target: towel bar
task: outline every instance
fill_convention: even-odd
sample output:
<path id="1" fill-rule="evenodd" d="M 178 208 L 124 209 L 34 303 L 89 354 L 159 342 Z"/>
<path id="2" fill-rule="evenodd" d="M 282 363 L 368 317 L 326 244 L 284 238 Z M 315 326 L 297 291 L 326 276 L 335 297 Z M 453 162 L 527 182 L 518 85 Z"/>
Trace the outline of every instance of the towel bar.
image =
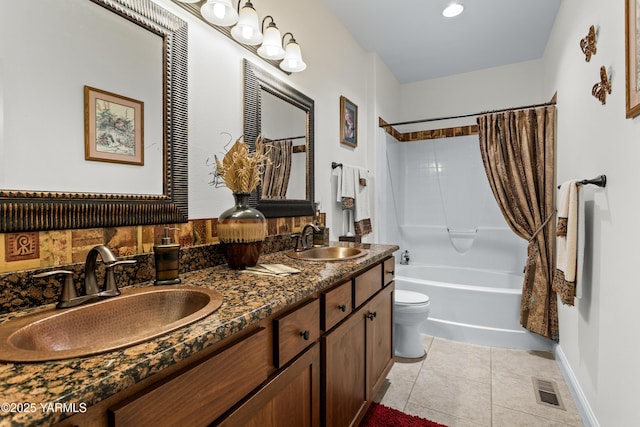
<path id="1" fill-rule="evenodd" d="M 601 175 L 597 177 L 589 180 L 585 179 L 578 182 L 578 185 L 586 185 L 590 184 L 595 185 L 599 187 L 606 187 L 607 180 L 606 175 Z M 559 184 L 557 188 L 561 188 Z"/>

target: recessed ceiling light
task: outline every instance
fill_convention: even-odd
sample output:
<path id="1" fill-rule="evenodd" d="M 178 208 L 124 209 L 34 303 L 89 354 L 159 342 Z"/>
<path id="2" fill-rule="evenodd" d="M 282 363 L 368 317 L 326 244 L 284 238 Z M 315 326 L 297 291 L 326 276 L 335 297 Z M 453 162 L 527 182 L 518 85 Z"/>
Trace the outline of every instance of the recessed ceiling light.
<path id="1" fill-rule="evenodd" d="M 444 16 L 448 18 L 457 16 L 457 15 L 461 14 L 464 9 L 465 8 L 461 5 L 456 3 L 454 3 L 445 8 L 442 13 L 443 15 Z"/>

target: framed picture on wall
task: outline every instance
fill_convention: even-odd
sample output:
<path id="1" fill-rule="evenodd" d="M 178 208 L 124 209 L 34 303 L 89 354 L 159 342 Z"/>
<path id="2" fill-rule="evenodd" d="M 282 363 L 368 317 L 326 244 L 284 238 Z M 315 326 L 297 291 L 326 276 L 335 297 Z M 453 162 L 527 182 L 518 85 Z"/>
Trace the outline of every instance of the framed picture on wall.
<path id="1" fill-rule="evenodd" d="M 353 148 L 357 147 L 357 136 L 358 132 L 357 127 L 357 105 L 356 105 L 343 96 L 340 96 L 340 142 Z"/>
<path id="2" fill-rule="evenodd" d="M 85 160 L 128 164 L 144 166 L 143 138 L 144 122 L 144 102 L 91 87 L 85 85 L 84 90 L 85 136 Z"/>
<path id="3" fill-rule="evenodd" d="M 626 0 L 625 10 L 626 46 L 626 118 L 632 118 L 640 114 L 640 31 L 638 12 L 640 8 L 640 0 Z"/>

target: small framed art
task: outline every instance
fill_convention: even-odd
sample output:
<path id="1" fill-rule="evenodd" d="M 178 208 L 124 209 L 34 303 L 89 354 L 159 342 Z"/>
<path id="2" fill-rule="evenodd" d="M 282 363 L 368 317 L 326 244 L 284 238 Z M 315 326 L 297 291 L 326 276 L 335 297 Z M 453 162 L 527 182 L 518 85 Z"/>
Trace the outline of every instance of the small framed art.
<path id="1" fill-rule="evenodd" d="M 356 105 L 343 96 L 340 96 L 340 142 L 353 148 L 357 147 L 357 138 L 358 134 L 357 123 L 357 105 Z"/>
<path id="2" fill-rule="evenodd" d="M 640 114 L 640 29 L 638 17 L 638 12 L 640 9 L 640 0 L 626 0 L 625 9 L 625 16 L 626 52 L 625 56 L 626 62 L 626 118 L 632 118 Z"/>
<path id="3" fill-rule="evenodd" d="M 91 87 L 85 85 L 84 90 L 85 129 L 85 160 L 128 164 L 144 166 L 144 151 L 143 147 L 144 133 L 144 102 Z"/>

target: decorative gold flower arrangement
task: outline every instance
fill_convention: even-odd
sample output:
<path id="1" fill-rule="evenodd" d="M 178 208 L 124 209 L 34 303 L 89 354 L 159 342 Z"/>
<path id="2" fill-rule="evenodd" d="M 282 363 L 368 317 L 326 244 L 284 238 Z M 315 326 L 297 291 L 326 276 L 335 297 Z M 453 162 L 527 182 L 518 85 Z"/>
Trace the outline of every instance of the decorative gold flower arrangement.
<path id="1" fill-rule="evenodd" d="M 265 152 L 265 148 L 262 136 L 256 137 L 255 151 L 251 152 L 248 146 L 241 138 L 237 140 L 224 156 L 222 162 L 215 155 L 215 168 L 213 173 L 214 177 L 212 184 L 217 185 L 221 184 L 220 179 L 234 193 L 249 193 L 255 189 L 259 184 L 266 164 L 269 160 Z"/>

